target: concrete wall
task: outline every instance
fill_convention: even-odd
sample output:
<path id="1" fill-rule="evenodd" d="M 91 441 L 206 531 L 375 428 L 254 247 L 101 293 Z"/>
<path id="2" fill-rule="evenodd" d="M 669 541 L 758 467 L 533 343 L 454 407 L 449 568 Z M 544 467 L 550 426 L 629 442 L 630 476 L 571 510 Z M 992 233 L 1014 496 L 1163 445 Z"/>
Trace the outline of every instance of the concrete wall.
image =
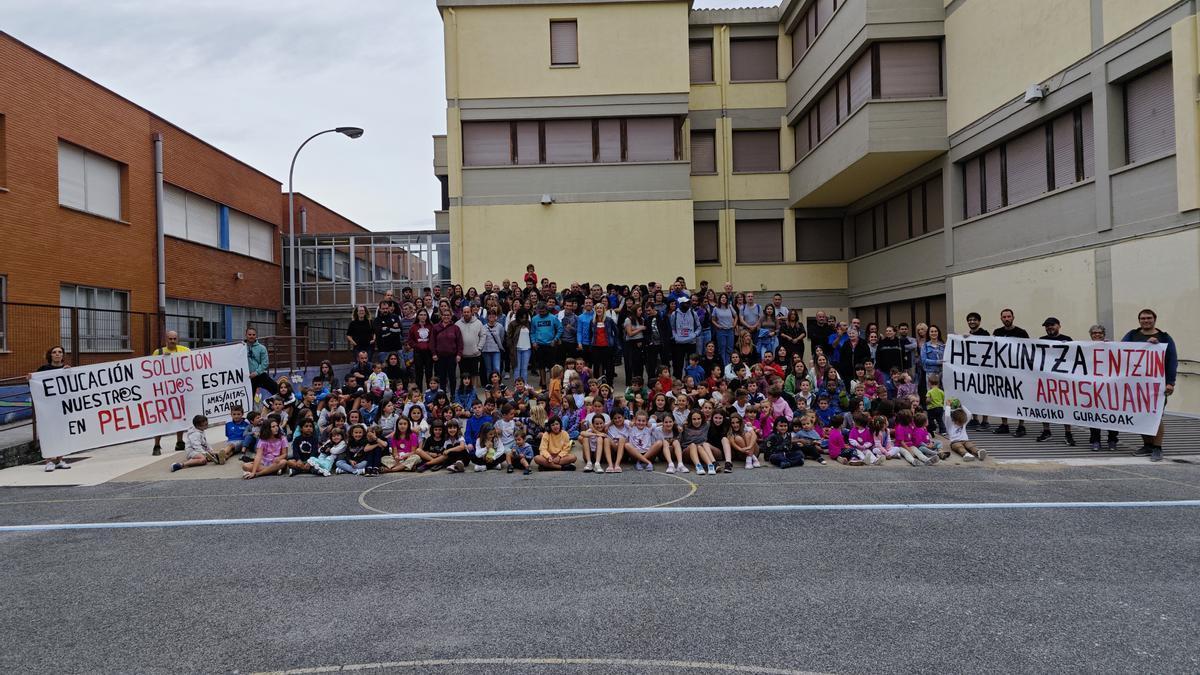
<path id="1" fill-rule="evenodd" d="M 1088 327 L 1097 321 L 1095 254 L 1091 249 L 985 269 L 952 277 L 950 285 L 953 301 L 950 325 L 953 332 L 965 332 L 965 314 L 977 310 L 984 318 L 984 326 L 990 329 L 998 325 L 1001 309 L 1010 308 L 1015 312 L 1017 325 L 1023 326 L 1034 338 L 1042 334 L 1040 325 L 1045 318 L 1053 315 L 1061 320 L 1063 333 L 1085 340 Z"/>

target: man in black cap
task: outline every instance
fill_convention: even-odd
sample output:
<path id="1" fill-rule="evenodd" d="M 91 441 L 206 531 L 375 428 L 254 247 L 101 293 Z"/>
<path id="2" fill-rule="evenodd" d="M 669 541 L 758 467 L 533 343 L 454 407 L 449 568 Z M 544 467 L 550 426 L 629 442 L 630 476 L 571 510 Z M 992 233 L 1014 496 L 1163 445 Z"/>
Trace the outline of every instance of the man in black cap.
<path id="1" fill-rule="evenodd" d="M 1000 317 L 1003 325 L 995 329 L 991 334 L 996 337 L 1003 337 L 1029 339 L 1029 334 L 1024 329 L 1014 325 L 1015 317 L 1013 310 L 1006 308 L 1001 311 Z M 994 434 L 1006 434 L 1010 432 L 1007 418 L 1001 418 L 1001 424 L 994 430 Z M 1017 420 L 1017 430 L 1013 433 L 1014 437 L 1025 437 L 1026 431 L 1023 420 Z"/>
<path id="2" fill-rule="evenodd" d="M 1048 317 L 1042 324 L 1047 333 L 1038 339 L 1062 342 L 1067 342 L 1072 341 L 1072 338 L 1060 332 L 1061 325 L 1058 319 L 1054 317 Z M 1050 423 L 1043 423 L 1043 429 L 1041 433 L 1037 438 L 1037 442 L 1042 442 L 1051 438 Z M 1070 446 L 1075 446 L 1076 444 L 1070 425 L 1064 425 L 1066 442 Z"/>

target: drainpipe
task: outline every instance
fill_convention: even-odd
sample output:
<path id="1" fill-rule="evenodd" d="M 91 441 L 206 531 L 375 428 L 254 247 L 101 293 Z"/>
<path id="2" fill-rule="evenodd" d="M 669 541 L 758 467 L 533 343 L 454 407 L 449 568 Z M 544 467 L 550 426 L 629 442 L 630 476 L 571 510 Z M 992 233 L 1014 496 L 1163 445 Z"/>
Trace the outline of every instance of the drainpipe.
<path id="1" fill-rule="evenodd" d="M 301 230 L 301 234 L 307 234 L 307 214 L 306 207 L 302 206 L 300 210 Z"/>
<path id="2" fill-rule="evenodd" d="M 161 336 L 165 335 L 166 309 L 166 276 L 165 253 L 165 239 L 164 235 L 165 219 L 163 166 L 163 142 L 161 133 L 155 132 L 153 136 L 155 173 L 156 219 L 156 246 L 157 280 L 158 334 L 161 342 Z"/>
<path id="3" fill-rule="evenodd" d="M 724 179 L 722 183 L 723 191 L 723 209 L 728 219 L 731 208 L 730 201 L 732 162 L 732 147 L 730 121 L 727 105 L 728 80 L 726 73 L 725 65 L 729 59 L 729 50 L 727 46 L 729 42 L 729 25 L 723 25 L 719 28 L 721 36 L 719 43 L 721 54 L 719 87 L 721 102 L 721 111 L 722 129 L 721 142 L 726 165 L 723 172 Z M 722 254 L 722 259 L 728 261 L 723 267 L 725 274 L 725 282 L 732 282 L 735 260 L 733 253 L 734 247 L 728 244 L 733 240 L 736 223 L 727 223 L 727 231 L 731 234 L 726 239 L 725 250 Z"/>

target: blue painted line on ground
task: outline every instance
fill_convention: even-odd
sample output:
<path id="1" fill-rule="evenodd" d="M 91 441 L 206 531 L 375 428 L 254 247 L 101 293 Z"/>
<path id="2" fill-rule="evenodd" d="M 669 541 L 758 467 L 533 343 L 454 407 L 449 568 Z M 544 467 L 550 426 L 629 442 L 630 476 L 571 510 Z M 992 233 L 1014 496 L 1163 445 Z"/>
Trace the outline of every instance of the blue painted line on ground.
<path id="1" fill-rule="evenodd" d="M 1200 500 L 1165 500 L 1159 501 L 1058 502 L 835 504 L 753 505 L 657 507 L 627 507 L 482 511 L 426 512 L 403 513 L 327 515 L 226 519 L 77 523 L 56 523 L 0 526 L 0 533 L 49 532 L 71 530 L 101 530 L 171 528 L 209 526 L 290 524 L 374 521 L 402 521 L 436 519 L 464 519 L 596 515 L 752 513 L 770 513 L 816 511 L 911 511 L 963 510 L 1101 509 L 1162 508 L 1200 508 Z"/>

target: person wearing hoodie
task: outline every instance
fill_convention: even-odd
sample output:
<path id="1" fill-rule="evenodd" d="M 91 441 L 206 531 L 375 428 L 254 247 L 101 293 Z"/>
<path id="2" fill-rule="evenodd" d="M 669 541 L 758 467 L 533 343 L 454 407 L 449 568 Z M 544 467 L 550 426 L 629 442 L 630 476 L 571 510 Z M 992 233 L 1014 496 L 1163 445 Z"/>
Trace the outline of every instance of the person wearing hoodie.
<path id="1" fill-rule="evenodd" d="M 462 316 L 455 324 L 461 335 L 463 346 L 460 367 L 462 374 L 470 374 L 473 378 L 479 374 L 479 369 L 482 359 L 482 351 L 485 340 L 485 325 L 475 317 L 476 308 L 472 305 L 465 305 L 462 310 Z"/>
<path id="2" fill-rule="evenodd" d="M 501 355 L 505 348 L 506 332 L 504 326 L 500 324 L 498 312 L 490 312 L 487 318 L 487 322 L 484 328 L 482 352 L 484 371 L 481 379 L 486 381 L 495 372 L 503 373 L 501 369 Z"/>
<path id="3" fill-rule="evenodd" d="M 681 296 L 674 311 L 669 317 L 673 342 L 672 356 L 671 360 L 673 377 L 681 378 L 683 374 L 683 368 L 690 354 L 696 353 L 696 344 L 701 328 L 699 318 L 691 307 L 690 298 L 686 296 Z"/>

